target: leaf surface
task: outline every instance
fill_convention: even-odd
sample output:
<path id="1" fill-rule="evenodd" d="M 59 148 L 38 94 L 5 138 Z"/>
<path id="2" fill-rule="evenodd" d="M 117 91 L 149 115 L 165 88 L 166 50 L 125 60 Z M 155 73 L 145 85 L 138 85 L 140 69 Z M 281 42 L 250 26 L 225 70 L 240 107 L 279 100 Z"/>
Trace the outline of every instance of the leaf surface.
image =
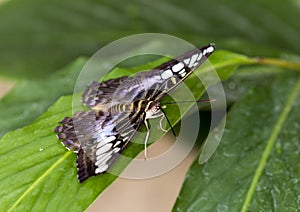
<path id="1" fill-rule="evenodd" d="M 272 80 L 268 86 L 262 86 L 251 89 L 229 112 L 225 130 L 221 143 L 213 158 L 204 165 L 200 165 L 195 161 L 188 173 L 181 191 L 172 211 L 255 211 L 259 210 L 266 211 L 296 211 L 300 209 L 299 200 L 300 184 L 298 179 L 300 175 L 299 166 L 300 157 L 299 153 L 300 143 L 298 134 L 300 115 L 299 110 L 300 78 L 298 74 L 286 71 L 287 73 L 280 74 Z"/>
<path id="2" fill-rule="evenodd" d="M 73 93 L 75 82 L 82 68 L 86 61 L 84 58 L 79 58 L 68 66 L 52 75 L 42 79 L 22 80 L 14 85 L 15 86 L 4 98 L 0 99 L 0 137 L 9 130 L 12 130 L 30 123 L 45 112 L 47 108 L 57 100 L 60 96 Z"/>
<path id="3" fill-rule="evenodd" d="M 44 114 L 29 126 L 7 133 L 0 141 L 0 197 L 0 206 L 1 210 L 17 211 L 46 210 L 52 211 L 58 208 L 62 211 L 81 211 L 87 208 L 104 189 L 116 179 L 116 176 L 107 173 L 100 176 L 90 178 L 82 184 L 78 183 L 75 161 L 77 157 L 71 152 L 66 150 L 58 141 L 53 130 L 59 121 L 66 116 L 72 116 L 72 96 L 67 96 L 61 98 Z M 216 68 L 221 80 L 228 78 L 239 62 L 247 59 L 245 56 L 223 51 L 219 51 L 210 58 Z M 199 99 L 205 90 L 203 86 L 199 85 L 199 79 L 196 77 L 192 77 L 185 82 L 191 89 L 195 97 Z M 133 143 L 125 150 L 124 154 L 133 158 L 143 149 L 143 145 Z M 178 113 L 168 109 L 167 113 L 174 125 L 189 110 L 190 104 L 183 108 L 183 115 Z M 157 124 L 152 126 L 150 141 L 154 141 L 163 135 Z M 204 66 L 195 72 L 197 75 L 202 73 L 206 75 L 211 70 L 211 66 Z M 120 160 L 114 165 L 122 170 L 127 166 L 127 162 Z M 225 57 L 233 63 L 226 61 L 226 64 L 219 58 Z M 134 139 L 144 141 L 144 134 Z M 118 76 L 120 72 L 112 72 L 111 77 Z M 140 70 L 145 70 L 148 65 L 140 66 Z M 181 88 L 174 90 L 180 94 Z M 212 80 L 211 84 L 217 83 Z"/>

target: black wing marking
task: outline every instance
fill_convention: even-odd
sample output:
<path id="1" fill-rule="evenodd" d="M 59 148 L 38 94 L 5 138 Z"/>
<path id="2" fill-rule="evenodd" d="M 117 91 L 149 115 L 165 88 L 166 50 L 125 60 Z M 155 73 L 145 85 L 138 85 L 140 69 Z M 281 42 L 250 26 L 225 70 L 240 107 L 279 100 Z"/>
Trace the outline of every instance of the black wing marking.
<path id="1" fill-rule="evenodd" d="M 77 165 L 78 179 L 80 183 L 81 183 L 85 180 L 92 176 L 96 176 L 95 171 L 97 167 L 96 166 L 94 163 L 83 150 L 84 149 L 79 149 L 77 157 Z"/>
<path id="2" fill-rule="evenodd" d="M 159 72 L 162 80 L 158 81 L 157 83 L 152 86 L 151 91 L 152 89 L 151 96 L 148 98 L 158 101 L 163 97 L 169 92 L 175 88 L 195 70 L 214 52 L 215 48 L 213 44 L 200 48 L 196 48 L 188 52 L 183 55 L 176 58 L 159 66 L 150 72 L 149 73 L 151 79 L 151 72 Z"/>
<path id="3" fill-rule="evenodd" d="M 75 114 L 74 118 L 66 118 L 61 121 L 61 125 L 55 128 L 55 132 L 58 132 L 58 138 L 62 140 L 62 144 L 68 149 L 72 149 L 76 152 L 78 152 L 77 158 L 78 180 L 81 182 L 92 176 L 106 172 L 107 170 L 118 157 L 135 134 L 137 130 L 143 122 L 145 117 L 145 113 L 132 113 L 124 112 L 113 114 L 109 112 L 102 112 L 89 110 L 91 111 L 80 112 Z"/>
<path id="4" fill-rule="evenodd" d="M 108 80 L 104 82 L 99 83 L 101 82 L 94 81 L 90 84 L 84 92 L 82 96 L 82 103 L 86 106 L 93 108 L 97 105 L 104 105 L 112 102 L 112 100 L 114 96 L 115 90 L 119 87 L 121 83 L 129 77 L 124 76 L 119 78 L 115 79 Z"/>

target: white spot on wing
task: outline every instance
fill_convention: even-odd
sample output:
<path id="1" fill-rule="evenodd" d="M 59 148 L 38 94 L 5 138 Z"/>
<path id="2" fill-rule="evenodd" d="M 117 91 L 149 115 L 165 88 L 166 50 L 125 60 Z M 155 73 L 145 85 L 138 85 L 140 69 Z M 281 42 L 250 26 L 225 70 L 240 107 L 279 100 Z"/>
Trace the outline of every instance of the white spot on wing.
<path id="1" fill-rule="evenodd" d="M 182 75 L 184 72 L 185 74 L 185 69 L 183 69 L 177 74 Z"/>
<path id="2" fill-rule="evenodd" d="M 202 57 L 202 53 L 200 53 L 197 59 L 198 62 Z"/>
<path id="3" fill-rule="evenodd" d="M 104 145 L 111 142 L 117 138 L 115 136 L 111 136 L 109 137 L 108 137 L 102 140 L 98 143 L 97 148 L 99 148 Z"/>
<path id="4" fill-rule="evenodd" d="M 118 146 L 121 142 L 120 140 L 116 140 L 118 141 L 112 146 L 114 147 Z"/>
<path id="5" fill-rule="evenodd" d="M 104 166 L 102 165 L 107 164 L 108 160 L 110 160 L 110 159 L 112 156 L 112 151 L 109 152 L 105 154 L 107 155 L 105 155 L 98 157 L 97 156 L 97 160 L 95 164 L 97 166 Z"/>
<path id="6" fill-rule="evenodd" d="M 189 66 L 189 67 L 193 67 L 193 65 L 195 62 L 198 56 L 198 54 L 196 54 L 192 56 L 191 59 Z"/>
<path id="7" fill-rule="evenodd" d="M 184 77 L 186 74 L 186 72 L 185 72 L 181 74 L 181 77 Z"/>
<path id="8" fill-rule="evenodd" d="M 95 174 L 101 173 L 105 172 L 108 168 L 108 167 L 107 163 L 106 165 L 99 167 L 95 170 Z"/>
<path id="9" fill-rule="evenodd" d="M 115 153 L 119 152 L 121 148 L 117 148 L 113 149 L 113 152 Z"/>
<path id="10" fill-rule="evenodd" d="M 190 58 L 188 58 L 184 60 L 184 63 L 188 65 L 190 61 Z"/>
<path id="11" fill-rule="evenodd" d="M 96 151 L 96 155 L 101 155 L 106 152 L 110 149 L 111 149 L 112 145 L 112 143 L 107 143 L 109 144 L 106 144 L 101 147 Z"/>
<path id="12" fill-rule="evenodd" d="M 162 79 L 167 79 L 171 77 L 172 75 L 173 77 L 173 72 L 169 69 L 165 71 L 161 74 Z"/>
<path id="13" fill-rule="evenodd" d="M 172 69 L 174 72 L 178 72 L 178 71 L 182 70 L 182 69 L 184 66 L 184 64 L 180 62 L 181 63 L 178 63 L 172 67 Z"/>
<path id="14" fill-rule="evenodd" d="M 212 46 L 211 46 L 207 48 L 207 52 L 210 53 L 212 53 L 213 52 L 215 48 Z"/>

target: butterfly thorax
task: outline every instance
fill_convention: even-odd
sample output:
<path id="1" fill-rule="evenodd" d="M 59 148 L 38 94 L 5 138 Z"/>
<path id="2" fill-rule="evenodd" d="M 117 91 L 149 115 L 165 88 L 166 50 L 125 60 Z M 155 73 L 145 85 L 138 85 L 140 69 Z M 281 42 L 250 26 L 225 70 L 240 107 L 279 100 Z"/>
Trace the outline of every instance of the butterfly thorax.
<path id="1" fill-rule="evenodd" d="M 135 100 L 135 101 L 128 103 L 123 103 L 114 105 L 109 108 L 109 112 L 113 113 L 124 112 L 132 113 L 145 112 L 146 114 L 146 118 L 148 118 L 154 115 L 159 112 L 160 108 L 160 104 L 158 101 L 144 100 Z"/>

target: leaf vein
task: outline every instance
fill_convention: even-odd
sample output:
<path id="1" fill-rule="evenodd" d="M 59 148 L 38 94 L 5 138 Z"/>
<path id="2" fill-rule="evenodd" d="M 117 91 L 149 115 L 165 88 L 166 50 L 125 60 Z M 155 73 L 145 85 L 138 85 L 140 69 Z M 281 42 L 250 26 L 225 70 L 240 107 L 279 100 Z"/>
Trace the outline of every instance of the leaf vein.
<path id="1" fill-rule="evenodd" d="M 71 155 L 72 155 L 73 152 L 72 151 L 68 151 L 51 166 L 50 166 L 48 170 L 38 178 L 16 201 L 8 211 L 8 212 L 12 212 L 18 205 L 33 189 L 47 176 L 62 162 Z"/>
<path id="2" fill-rule="evenodd" d="M 268 140 L 265 148 L 261 157 L 261 159 L 258 165 L 251 183 L 246 196 L 241 210 L 242 212 L 246 212 L 254 194 L 260 178 L 262 174 L 272 149 L 279 134 L 287 118 L 298 95 L 300 88 L 300 79 L 299 77 L 295 85 L 292 89 L 285 105 L 278 119 L 270 136 Z"/>

